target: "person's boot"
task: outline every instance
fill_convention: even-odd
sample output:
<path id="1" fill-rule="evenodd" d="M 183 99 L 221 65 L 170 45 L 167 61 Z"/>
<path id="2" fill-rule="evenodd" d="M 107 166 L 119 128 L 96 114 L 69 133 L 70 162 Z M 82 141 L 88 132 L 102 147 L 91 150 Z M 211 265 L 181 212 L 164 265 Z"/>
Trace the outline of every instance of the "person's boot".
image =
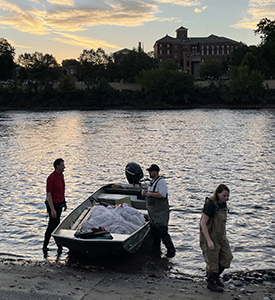
<path id="1" fill-rule="evenodd" d="M 165 246 L 167 249 L 166 257 L 169 258 L 171 258 L 175 256 L 176 252 L 176 250 L 172 241 L 170 240 L 166 241 L 163 241 Z"/>
<path id="2" fill-rule="evenodd" d="M 219 270 L 216 282 L 218 286 L 219 286 L 223 288 L 225 287 L 224 283 L 221 281 L 220 276 L 222 272 L 223 272 L 225 268 L 223 266 L 219 265 Z"/>
<path id="3" fill-rule="evenodd" d="M 207 288 L 213 291 L 219 292 L 223 292 L 224 291 L 222 287 L 217 284 L 217 280 L 219 275 L 218 273 L 207 273 Z"/>

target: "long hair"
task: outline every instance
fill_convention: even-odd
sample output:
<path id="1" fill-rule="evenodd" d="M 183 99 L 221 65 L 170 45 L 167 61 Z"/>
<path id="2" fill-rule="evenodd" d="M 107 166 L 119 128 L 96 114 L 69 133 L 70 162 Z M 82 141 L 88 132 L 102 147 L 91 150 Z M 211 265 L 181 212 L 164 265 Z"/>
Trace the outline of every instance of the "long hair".
<path id="1" fill-rule="evenodd" d="M 218 194 L 219 194 L 225 190 L 229 192 L 230 192 L 229 188 L 224 184 L 220 184 L 216 189 L 213 195 L 215 198 L 216 199 L 218 199 Z"/>

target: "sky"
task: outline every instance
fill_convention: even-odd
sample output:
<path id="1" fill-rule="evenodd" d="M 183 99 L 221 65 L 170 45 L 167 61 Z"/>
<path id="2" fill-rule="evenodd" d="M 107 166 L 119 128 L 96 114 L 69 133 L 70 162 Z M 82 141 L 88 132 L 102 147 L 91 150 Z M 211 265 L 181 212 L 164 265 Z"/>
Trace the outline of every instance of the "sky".
<path id="1" fill-rule="evenodd" d="M 146 53 L 153 51 L 154 42 L 167 35 L 176 37 L 176 29 L 182 26 L 188 29 L 188 37 L 205 37 L 212 34 L 229 38 L 249 45 L 258 45 L 261 41 L 259 35 L 255 36 L 254 31 L 262 18 L 275 19 L 275 0 L 140 0 L 136 1 L 132 0 L 0 0 L 0 38 L 6 38 L 15 49 L 16 59 L 20 54 L 37 52 L 53 55 L 59 64 L 65 59 L 78 59 L 83 50 L 103 48 L 108 55 L 124 48 L 132 49 L 138 47 L 139 42 Z"/>

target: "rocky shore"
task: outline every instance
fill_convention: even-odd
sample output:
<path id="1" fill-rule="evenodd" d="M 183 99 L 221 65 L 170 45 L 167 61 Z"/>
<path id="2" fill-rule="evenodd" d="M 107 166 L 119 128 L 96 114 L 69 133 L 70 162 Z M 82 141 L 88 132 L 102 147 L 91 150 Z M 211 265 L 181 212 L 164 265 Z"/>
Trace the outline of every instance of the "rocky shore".
<path id="1" fill-rule="evenodd" d="M 56 262 L 51 262 L 46 260 L 42 262 L 29 262 L 22 260 L 2 260 L 0 263 L 0 299 L 47 300 L 73 300 L 110 299 L 114 300 L 119 299 L 159 300 L 168 299 L 183 299 L 190 300 L 195 299 L 199 300 L 208 299 L 239 300 L 245 299 L 266 300 L 275 300 L 275 270 L 262 270 L 250 272 L 246 272 L 228 273 L 224 275 L 225 289 L 224 293 L 219 293 L 211 291 L 206 288 L 205 279 L 180 275 L 171 277 L 161 268 L 144 269 L 137 272 L 131 272 L 131 266 L 128 264 L 128 271 L 120 271 L 99 266 L 74 264 L 63 264 Z"/>

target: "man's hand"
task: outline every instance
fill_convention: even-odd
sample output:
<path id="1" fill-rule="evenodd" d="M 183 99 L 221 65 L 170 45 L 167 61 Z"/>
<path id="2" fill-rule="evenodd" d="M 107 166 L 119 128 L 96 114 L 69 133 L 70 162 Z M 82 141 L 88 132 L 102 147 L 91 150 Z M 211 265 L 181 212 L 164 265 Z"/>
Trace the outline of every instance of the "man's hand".
<path id="1" fill-rule="evenodd" d="M 56 217 L 57 219 L 57 215 L 56 210 L 52 209 L 51 212 L 51 217 L 55 219 Z"/>

